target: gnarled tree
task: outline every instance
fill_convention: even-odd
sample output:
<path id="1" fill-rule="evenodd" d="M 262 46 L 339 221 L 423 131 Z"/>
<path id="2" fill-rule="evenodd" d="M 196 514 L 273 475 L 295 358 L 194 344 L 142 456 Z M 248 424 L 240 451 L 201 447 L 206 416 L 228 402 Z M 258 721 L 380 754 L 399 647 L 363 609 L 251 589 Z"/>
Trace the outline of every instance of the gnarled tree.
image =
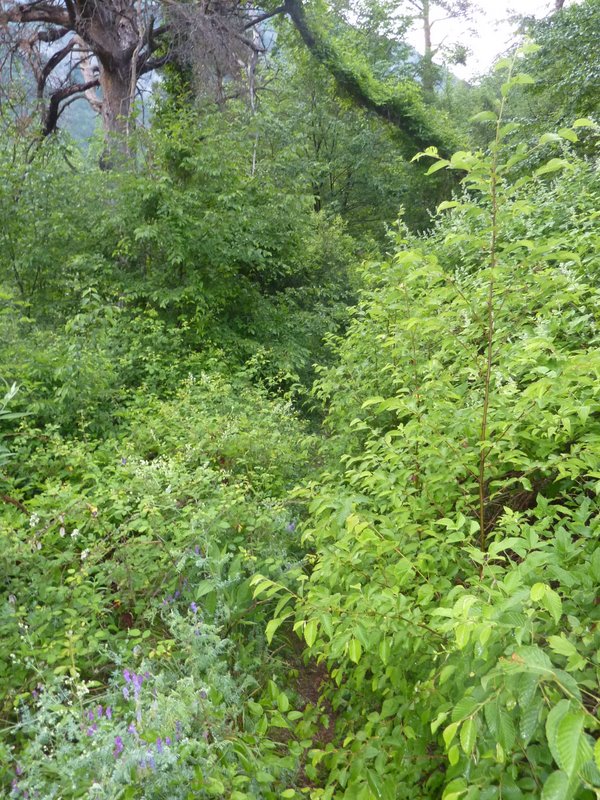
<path id="1" fill-rule="evenodd" d="M 169 0 L 150 2 L 146 0 L 32 0 L 28 2 L 0 1 L 0 30 L 3 36 L 5 57 L 17 53 L 28 61 L 33 73 L 42 114 L 44 134 L 55 131 L 62 110 L 76 98 L 84 96 L 102 116 L 106 133 L 127 134 L 138 79 L 179 56 L 188 44 L 196 48 L 195 58 L 213 61 L 218 71 L 228 70 L 260 45 L 245 35 L 246 28 L 259 20 L 259 15 L 249 16 L 248 7 L 237 0 L 224 0 L 220 2 L 180 3 Z M 198 54 L 198 39 L 202 41 L 202 55 Z"/>
<path id="2" fill-rule="evenodd" d="M 34 75 L 45 135 L 55 131 L 61 112 L 78 97 L 85 97 L 102 116 L 105 131 L 125 147 L 136 90 L 140 78 L 175 59 L 208 69 L 218 88 L 230 76 L 255 59 L 264 48 L 261 38 L 250 31 L 277 14 L 289 15 L 312 54 L 327 66 L 342 89 L 356 101 L 396 125 L 414 149 L 433 144 L 446 151 L 454 146 L 431 110 L 424 104 L 418 84 L 405 82 L 394 88 L 376 81 L 366 64 L 352 63 L 340 56 L 334 42 L 320 30 L 318 21 L 307 15 L 302 0 L 284 0 L 283 4 L 270 10 L 239 0 L 192 0 L 185 2 L 169 0 L 0 0 L 0 33 L 4 39 L 4 53 L 16 53 L 28 60 Z"/>

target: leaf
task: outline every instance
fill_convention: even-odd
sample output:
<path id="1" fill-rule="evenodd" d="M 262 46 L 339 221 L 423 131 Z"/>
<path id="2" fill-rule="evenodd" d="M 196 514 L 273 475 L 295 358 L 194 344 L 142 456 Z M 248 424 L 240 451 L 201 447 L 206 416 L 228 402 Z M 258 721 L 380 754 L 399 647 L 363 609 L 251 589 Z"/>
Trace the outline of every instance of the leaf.
<path id="1" fill-rule="evenodd" d="M 462 204 L 457 201 L 444 201 L 439 204 L 436 210 L 436 213 L 440 213 L 442 211 L 450 209 L 455 208 Z"/>
<path id="2" fill-rule="evenodd" d="M 448 166 L 450 163 L 448 160 L 442 159 L 432 165 L 427 171 L 424 175 L 428 176 Z"/>
<path id="3" fill-rule="evenodd" d="M 432 721 L 430 726 L 432 731 L 430 732 L 435 733 L 443 722 L 444 722 L 448 715 L 448 711 L 443 711 L 438 714 L 435 720 Z"/>
<path id="4" fill-rule="evenodd" d="M 569 700 L 563 699 L 556 704 L 550 711 L 546 720 L 546 735 L 550 751 L 556 763 L 560 765 L 560 754 L 558 750 L 557 736 L 558 732 L 558 726 L 561 720 L 569 713 L 570 705 Z"/>
<path id="5" fill-rule="evenodd" d="M 584 731 L 585 717 L 582 711 L 566 713 L 558 723 L 556 737 L 556 745 L 560 760 L 558 764 L 569 776 L 577 773 L 584 763 L 592 758 L 592 750 L 586 738 Z"/>
<path id="6" fill-rule="evenodd" d="M 490 110 L 482 111 L 476 114 L 470 118 L 470 122 L 491 122 L 496 123 L 498 119 L 497 114 Z"/>
<path id="7" fill-rule="evenodd" d="M 446 748 L 448 750 L 457 732 L 461 722 L 453 722 L 444 729 L 443 733 L 443 737 Z"/>
<path id="8" fill-rule="evenodd" d="M 548 778 L 544 784 L 541 796 L 541 800 L 566 800 L 569 795 L 569 778 L 563 771 L 554 771 Z"/>
<path id="9" fill-rule="evenodd" d="M 466 623 L 460 623 L 456 628 L 455 632 L 457 645 L 459 649 L 464 649 L 469 641 L 472 628 Z"/>
<path id="10" fill-rule="evenodd" d="M 530 596 L 532 601 L 537 602 L 541 600 L 544 596 L 548 588 L 546 584 L 542 583 L 535 583 L 531 588 L 530 592 Z"/>
<path id="11" fill-rule="evenodd" d="M 360 660 L 362 653 L 362 646 L 359 640 L 355 638 L 350 640 L 348 648 L 348 654 L 350 659 L 353 663 L 358 664 Z"/>
<path id="12" fill-rule="evenodd" d="M 474 747 L 477 735 L 477 721 L 473 718 L 469 718 L 464 723 L 460 732 L 460 740 L 463 751 L 467 756 L 470 756 Z"/>
<path id="13" fill-rule="evenodd" d="M 559 636 L 551 636 L 547 638 L 552 651 L 561 655 L 569 657 L 578 655 L 577 648 L 562 634 Z"/>
<path id="14" fill-rule="evenodd" d="M 539 725 L 539 721 L 541 710 L 543 706 L 543 700 L 539 698 L 521 711 L 519 723 L 519 732 L 522 740 L 525 745 L 529 744 L 535 732 Z"/>
<path id="15" fill-rule="evenodd" d="M 600 770 L 600 739 L 598 739 L 595 744 L 594 749 L 594 757 L 596 765 Z"/>
<path id="16" fill-rule="evenodd" d="M 379 655 L 384 665 L 387 665 L 390 657 L 391 651 L 391 645 L 389 637 L 384 637 L 381 641 L 379 647 Z"/>
<path id="17" fill-rule="evenodd" d="M 316 619 L 311 619 L 305 624 L 303 633 L 305 641 L 308 647 L 312 647 L 316 639 L 318 627 Z"/>
<path id="18" fill-rule="evenodd" d="M 539 144 L 542 145 L 552 142 L 561 142 L 561 137 L 556 133 L 551 132 L 547 132 L 542 135 L 539 140 Z"/>
<path id="19" fill-rule="evenodd" d="M 569 128 L 560 128 L 558 131 L 558 135 L 562 138 L 567 140 L 573 143 L 580 141 L 575 131 Z"/>
<path id="20" fill-rule="evenodd" d="M 552 616 L 555 623 L 558 623 L 562 615 L 562 601 L 559 595 L 553 590 L 548 587 L 545 594 L 542 599 L 542 603 Z"/>
<path id="21" fill-rule="evenodd" d="M 597 123 L 595 123 L 592 119 L 588 118 L 578 118 L 573 122 L 572 126 L 573 128 L 590 127 L 597 127 Z"/>
<path id="22" fill-rule="evenodd" d="M 498 708 L 498 739 L 505 751 L 510 751 L 515 743 L 516 737 L 515 725 L 511 715 L 505 708 Z"/>
<path id="23" fill-rule="evenodd" d="M 552 158 L 548 162 L 537 169 L 534 173 L 538 177 L 542 175 L 559 171 L 569 166 L 569 162 L 565 159 L 557 158 Z"/>
<path id="24" fill-rule="evenodd" d="M 269 645 L 271 644 L 274 635 L 277 630 L 285 620 L 287 618 L 292 615 L 293 611 L 291 609 L 283 615 L 275 619 L 270 620 L 267 624 L 265 630 L 265 636 Z"/>
<path id="25" fill-rule="evenodd" d="M 457 778 L 450 782 L 445 788 L 442 795 L 442 800 L 456 800 L 467 791 L 468 787 L 466 780 L 463 778 Z"/>
<path id="26" fill-rule="evenodd" d="M 451 766 L 455 766 L 460 759 L 460 751 L 459 747 L 455 743 L 449 750 L 447 756 L 449 762 Z"/>

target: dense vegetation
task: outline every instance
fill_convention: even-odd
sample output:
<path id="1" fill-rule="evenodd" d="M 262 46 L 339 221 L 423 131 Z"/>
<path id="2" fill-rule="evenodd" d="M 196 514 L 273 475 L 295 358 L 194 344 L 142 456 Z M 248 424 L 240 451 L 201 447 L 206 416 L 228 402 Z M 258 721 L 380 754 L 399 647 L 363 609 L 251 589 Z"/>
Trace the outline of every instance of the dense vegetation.
<path id="1" fill-rule="evenodd" d="M 260 76 L 259 98 L 215 100 L 199 89 L 186 64 L 170 69 L 156 95 L 151 126 L 130 134 L 128 162 L 110 171 L 101 170 L 102 136 L 83 148 L 65 133 L 42 140 L 4 107 L 0 145 L 0 574 L 0 795 L 13 798 L 123 800 L 257 799 L 442 800 L 584 800 L 600 796 L 600 262 L 597 59 L 598 0 L 586 0 L 527 27 L 536 42 L 514 51 L 474 88 L 448 80 L 428 102 L 427 117 L 465 141 L 453 155 L 431 147 L 408 160 L 405 139 L 366 109 L 282 26 Z M 322 25 L 322 39 L 349 69 L 360 45 L 379 83 L 388 81 L 399 51 L 376 28 Z M 387 10 L 373 3 L 371 21 Z"/>

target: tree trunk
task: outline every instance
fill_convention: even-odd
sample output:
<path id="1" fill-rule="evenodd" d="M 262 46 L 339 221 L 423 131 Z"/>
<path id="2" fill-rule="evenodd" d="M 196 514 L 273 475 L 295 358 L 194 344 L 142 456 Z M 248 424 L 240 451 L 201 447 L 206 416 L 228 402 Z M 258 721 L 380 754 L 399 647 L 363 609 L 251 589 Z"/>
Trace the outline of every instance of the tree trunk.
<path id="1" fill-rule="evenodd" d="M 421 74 L 422 86 L 424 94 L 428 100 L 433 99 L 435 92 L 435 66 L 433 62 L 433 53 L 431 31 L 430 4 L 429 0 L 423 0 L 422 13 L 424 40 L 424 54 L 421 67 Z"/>
<path id="2" fill-rule="evenodd" d="M 99 79 L 103 97 L 102 108 L 102 115 L 105 131 L 110 135 L 126 136 L 128 131 L 128 121 L 131 110 L 132 99 L 131 94 L 132 73 L 131 62 L 119 69 L 109 70 L 104 66 Z"/>
<path id="3" fill-rule="evenodd" d="M 106 142 L 100 163 L 103 169 L 110 169 L 127 159 L 130 154 L 128 138 L 129 134 L 132 99 L 131 92 L 132 75 L 131 62 L 119 68 L 108 69 L 104 66 L 101 71 L 100 80 L 100 85 L 102 92 L 102 105 L 101 110 Z"/>

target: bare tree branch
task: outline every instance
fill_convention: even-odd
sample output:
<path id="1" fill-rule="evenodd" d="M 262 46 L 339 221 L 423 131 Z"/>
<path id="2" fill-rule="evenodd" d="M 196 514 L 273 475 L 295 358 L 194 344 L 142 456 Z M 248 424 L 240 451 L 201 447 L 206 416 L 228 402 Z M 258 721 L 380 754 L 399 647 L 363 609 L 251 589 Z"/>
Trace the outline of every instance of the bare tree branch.
<path id="1" fill-rule="evenodd" d="M 244 30 L 247 30 L 277 15 L 286 13 L 285 5 L 282 5 L 270 12 L 267 12 L 261 15 L 254 17 L 244 25 Z"/>

